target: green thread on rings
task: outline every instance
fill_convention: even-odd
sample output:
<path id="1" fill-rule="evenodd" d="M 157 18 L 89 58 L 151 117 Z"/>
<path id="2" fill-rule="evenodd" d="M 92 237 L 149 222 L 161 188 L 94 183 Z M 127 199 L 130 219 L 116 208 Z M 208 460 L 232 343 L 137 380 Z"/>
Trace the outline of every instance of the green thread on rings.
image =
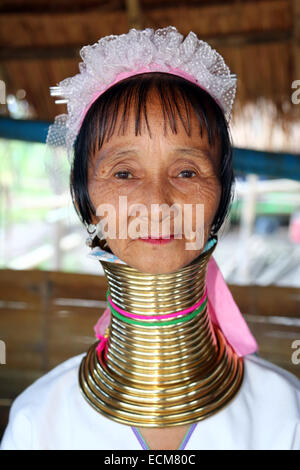
<path id="1" fill-rule="evenodd" d="M 128 318 L 122 315 L 113 308 L 108 299 L 109 293 L 109 291 L 107 291 L 107 299 L 109 307 L 111 311 L 116 317 L 125 322 L 131 324 L 146 326 L 171 325 L 187 321 L 193 318 L 199 313 L 203 311 L 207 304 L 207 297 L 201 305 L 200 307 L 199 307 L 193 312 L 192 313 L 180 318 L 172 320 L 164 321 L 145 322 L 145 321 L 134 320 L 130 318 Z"/>

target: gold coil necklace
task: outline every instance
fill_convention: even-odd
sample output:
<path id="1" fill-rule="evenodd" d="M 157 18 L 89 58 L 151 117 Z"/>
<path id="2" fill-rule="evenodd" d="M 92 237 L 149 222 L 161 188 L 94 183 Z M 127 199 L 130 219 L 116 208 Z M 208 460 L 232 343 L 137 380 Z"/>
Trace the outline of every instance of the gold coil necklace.
<path id="1" fill-rule="evenodd" d="M 118 422 L 132 426 L 155 427 L 182 425 L 199 421 L 216 412 L 226 405 L 238 393 L 243 377 L 243 358 L 239 357 L 226 340 L 221 330 L 211 322 L 207 307 L 206 276 L 208 262 L 217 244 L 217 235 L 209 240 L 204 251 L 190 264 L 170 274 L 150 274 L 141 272 L 127 265 L 101 261 L 109 288 L 107 297 L 111 312 L 111 317 L 106 344 L 98 355 L 97 351 L 98 341 L 91 346 L 81 362 L 79 370 L 79 385 L 84 397 L 93 408 L 107 417 Z"/>

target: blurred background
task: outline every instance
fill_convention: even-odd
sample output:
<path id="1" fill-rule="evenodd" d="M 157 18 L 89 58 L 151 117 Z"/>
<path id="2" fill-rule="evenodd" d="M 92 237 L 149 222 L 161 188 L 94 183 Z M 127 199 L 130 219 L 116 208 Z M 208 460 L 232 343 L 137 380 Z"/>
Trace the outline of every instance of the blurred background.
<path id="1" fill-rule="evenodd" d="M 129 28 L 162 27 L 173 25 L 185 36 L 192 31 L 218 51 L 238 79 L 237 93 L 231 122 L 236 180 L 235 198 L 228 218 L 219 234 L 219 241 L 214 256 L 238 304 L 259 344 L 258 354 L 300 376 L 300 354 L 293 354 L 300 345 L 300 2 L 296 0 L 176 0 L 51 0 L 0 0 L 0 332 L 0 338 L 5 344 L 5 359 L 0 366 L 0 408 L 3 412 L 2 427 L 5 423 L 12 399 L 38 377 L 70 356 L 84 352 L 94 340 L 92 327 L 105 308 L 105 284 L 100 263 L 87 257 L 86 234 L 72 206 L 68 188 L 69 166 L 64 150 L 49 155 L 44 145 L 49 125 L 57 114 L 66 112 L 66 106 L 55 104 L 49 93 L 49 88 L 65 78 L 78 73 L 79 51 L 82 46 L 96 42 L 100 37 L 127 32 Z"/>

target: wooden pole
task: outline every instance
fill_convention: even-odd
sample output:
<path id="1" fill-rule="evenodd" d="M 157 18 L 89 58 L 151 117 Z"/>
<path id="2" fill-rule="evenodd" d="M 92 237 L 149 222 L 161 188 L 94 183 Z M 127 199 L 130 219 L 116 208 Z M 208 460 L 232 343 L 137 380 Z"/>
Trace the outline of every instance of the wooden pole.
<path id="1" fill-rule="evenodd" d="M 293 0 L 293 25 L 294 23 L 293 30 L 293 53 L 294 69 L 294 73 L 293 80 L 300 80 L 300 0 Z"/>
<path id="2" fill-rule="evenodd" d="M 142 29 L 143 29 L 143 17 L 141 8 L 139 0 L 126 0 L 126 7 L 128 16 L 128 20 L 129 28 Z"/>

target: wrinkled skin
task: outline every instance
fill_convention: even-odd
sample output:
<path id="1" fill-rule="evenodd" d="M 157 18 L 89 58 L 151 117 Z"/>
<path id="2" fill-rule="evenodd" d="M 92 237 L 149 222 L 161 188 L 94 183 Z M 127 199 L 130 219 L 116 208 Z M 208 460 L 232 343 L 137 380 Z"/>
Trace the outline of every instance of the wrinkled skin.
<path id="1" fill-rule="evenodd" d="M 182 237 L 161 245 L 147 243 L 138 238 L 115 239 L 107 236 L 107 243 L 114 254 L 131 266 L 143 272 L 154 273 L 169 273 L 187 265 L 200 254 L 209 236 L 212 223 L 220 202 L 221 186 L 218 175 L 220 153 L 219 142 L 214 142 L 212 149 L 209 145 L 205 126 L 201 137 L 197 118 L 191 110 L 191 135 L 188 136 L 179 118 L 177 124 L 177 134 L 173 133 L 168 125 L 164 126 L 163 115 L 158 97 L 152 92 L 147 104 L 147 114 L 151 135 L 150 137 L 144 118 L 141 135 L 136 136 L 133 114 L 130 115 L 125 133 L 118 133 L 118 121 L 116 130 L 109 140 L 105 140 L 100 150 L 90 157 L 88 180 L 88 189 L 91 200 L 96 210 L 102 204 L 107 203 L 112 204 L 116 211 L 116 232 L 118 237 L 119 222 L 119 196 L 126 196 L 128 209 L 133 203 L 143 203 L 148 209 L 148 231 L 140 234 L 146 236 L 150 236 L 151 218 L 151 204 L 179 204 L 183 208 L 185 204 L 204 204 L 203 244 L 196 249 L 190 250 L 186 249 L 186 243 L 196 240 L 195 235 L 190 239 L 182 227 Z M 158 235 L 167 234 L 159 218 Z M 196 227 L 195 210 L 193 210 L 192 223 L 193 231 Z M 171 214 L 170 234 L 174 233 L 174 225 Z M 134 217 L 130 214 L 126 220 L 127 228 Z M 93 223 L 97 224 L 100 219 L 99 215 L 93 217 Z M 178 152 L 180 148 L 188 148 L 192 150 Z M 114 217 L 112 212 L 108 217 Z"/>

